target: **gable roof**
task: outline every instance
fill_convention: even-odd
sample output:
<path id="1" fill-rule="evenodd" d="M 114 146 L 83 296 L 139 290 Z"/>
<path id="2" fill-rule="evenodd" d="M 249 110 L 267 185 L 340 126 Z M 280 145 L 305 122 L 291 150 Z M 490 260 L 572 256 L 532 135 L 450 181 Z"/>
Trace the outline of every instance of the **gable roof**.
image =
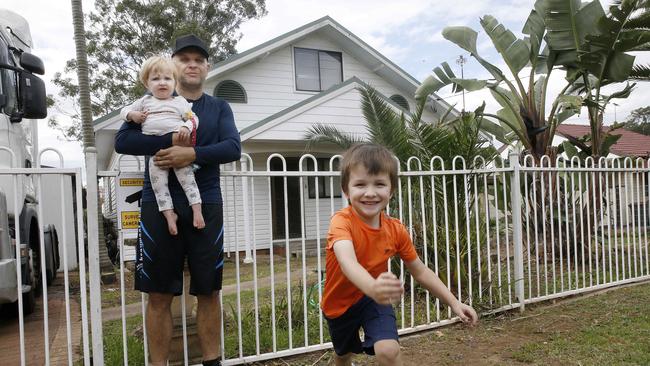
<path id="1" fill-rule="evenodd" d="M 275 51 L 288 46 L 313 33 L 318 32 L 333 40 L 338 44 L 349 54 L 362 62 L 366 62 L 371 70 L 405 91 L 411 91 L 415 95 L 415 89 L 420 85 L 419 81 L 337 22 L 329 16 L 325 16 L 286 33 L 241 53 L 232 56 L 214 65 L 207 77 L 210 79 L 232 71 L 244 65 L 264 58 Z M 430 97 L 446 109 L 452 107 L 445 100 L 434 94 Z M 457 114 L 454 109 L 451 114 Z"/>
<path id="2" fill-rule="evenodd" d="M 302 113 L 306 110 L 321 104 L 330 99 L 357 87 L 368 87 L 368 84 L 356 77 L 351 78 L 326 90 L 278 112 L 260 121 L 246 127 L 240 130 L 241 140 L 244 141 L 253 137 L 289 119 L 295 115 Z M 388 104 L 396 108 L 405 114 L 410 115 L 410 112 L 399 105 L 394 101 L 376 90 L 377 95 L 381 98 Z"/>
<path id="3" fill-rule="evenodd" d="M 610 148 L 610 152 L 619 156 L 636 157 L 650 157 L 650 136 L 648 136 L 620 128 L 613 131 L 611 134 L 621 136 L 617 142 Z M 562 124 L 557 127 L 557 133 L 565 137 L 569 137 L 579 138 L 592 133 L 589 125 Z M 609 131 L 609 127 L 602 127 L 605 132 Z"/>

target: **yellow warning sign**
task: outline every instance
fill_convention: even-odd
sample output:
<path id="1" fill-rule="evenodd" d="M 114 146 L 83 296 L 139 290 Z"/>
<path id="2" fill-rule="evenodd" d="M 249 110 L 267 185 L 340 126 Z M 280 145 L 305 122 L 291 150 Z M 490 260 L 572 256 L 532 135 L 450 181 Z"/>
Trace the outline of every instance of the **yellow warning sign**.
<path id="1" fill-rule="evenodd" d="M 124 229 L 137 229 L 139 225 L 140 217 L 140 212 L 138 211 L 124 211 L 122 212 L 121 213 L 121 227 Z"/>
<path id="2" fill-rule="evenodd" d="M 142 178 L 124 178 L 119 180 L 119 185 L 123 187 L 130 186 L 137 186 L 142 187 L 144 179 Z"/>

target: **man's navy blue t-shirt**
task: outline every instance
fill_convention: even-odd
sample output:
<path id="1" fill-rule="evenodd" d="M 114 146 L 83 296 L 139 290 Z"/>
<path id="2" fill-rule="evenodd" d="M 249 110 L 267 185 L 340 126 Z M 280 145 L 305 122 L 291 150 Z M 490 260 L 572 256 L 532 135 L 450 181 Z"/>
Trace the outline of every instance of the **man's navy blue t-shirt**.
<path id="1" fill-rule="evenodd" d="M 219 164 L 231 162 L 239 159 L 241 155 L 240 137 L 235 125 L 232 111 L 229 105 L 224 100 L 212 97 L 204 93 L 198 100 L 187 100 L 192 104 L 192 109 L 199 119 L 199 126 L 196 133 L 195 162 L 201 167 L 194 173 L 203 203 L 222 203 Z M 124 122 L 115 138 L 115 151 L 122 154 L 152 156 L 159 150 L 172 146 L 172 134 L 161 136 L 144 135 L 141 131 L 141 125 L 130 122 Z M 169 181 L 170 193 L 174 202 L 180 204 L 188 204 L 187 198 L 173 172 L 170 168 Z M 146 159 L 142 202 L 155 202 L 155 196 L 151 187 L 148 170 L 148 159 Z"/>

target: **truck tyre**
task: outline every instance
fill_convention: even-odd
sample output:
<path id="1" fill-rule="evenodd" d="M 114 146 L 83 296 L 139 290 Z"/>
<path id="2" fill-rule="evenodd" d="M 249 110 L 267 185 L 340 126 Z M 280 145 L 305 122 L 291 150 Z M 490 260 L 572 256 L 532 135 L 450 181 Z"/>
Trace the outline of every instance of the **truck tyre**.
<path id="1" fill-rule="evenodd" d="M 23 293 L 23 313 L 24 315 L 28 315 L 33 313 L 35 309 L 36 300 L 35 295 L 35 290 L 33 287 L 29 292 L 25 293 Z"/>
<path id="2" fill-rule="evenodd" d="M 41 255 L 40 251 L 39 232 L 38 227 L 36 222 L 34 221 L 30 227 L 29 246 L 31 250 L 32 270 L 32 275 L 34 280 L 32 284 L 32 288 L 35 289 L 35 294 L 40 295 L 42 291 L 42 281 L 40 255 Z"/>
<path id="3" fill-rule="evenodd" d="M 46 252 L 46 274 L 47 286 L 51 285 L 56 277 L 59 265 L 58 250 L 58 239 L 57 235 L 56 230 L 53 225 L 48 225 L 44 231 L 44 236 L 45 240 L 44 245 Z"/>

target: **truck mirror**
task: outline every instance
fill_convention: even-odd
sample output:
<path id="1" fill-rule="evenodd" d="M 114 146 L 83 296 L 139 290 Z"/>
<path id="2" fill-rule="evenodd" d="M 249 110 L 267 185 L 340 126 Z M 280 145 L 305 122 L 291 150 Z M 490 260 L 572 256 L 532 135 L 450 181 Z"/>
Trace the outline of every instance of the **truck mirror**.
<path id="1" fill-rule="evenodd" d="M 44 82 L 37 76 L 25 71 L 18 72 L 20 78 L 19 83 L 20 94 L 23 110 L 23 117 L 30 119 L 41 119 L 47 117 L 47 106 Z"/>
<path id="2" fill-rule="evenodd" d="M 22 52 L 20 58 L 20 64 L 22 68 L 36 74 L 43 75 L 44 73 L 44 65 L 42 60 L 38 57 L 30 53 L 26 52 Z"/>

